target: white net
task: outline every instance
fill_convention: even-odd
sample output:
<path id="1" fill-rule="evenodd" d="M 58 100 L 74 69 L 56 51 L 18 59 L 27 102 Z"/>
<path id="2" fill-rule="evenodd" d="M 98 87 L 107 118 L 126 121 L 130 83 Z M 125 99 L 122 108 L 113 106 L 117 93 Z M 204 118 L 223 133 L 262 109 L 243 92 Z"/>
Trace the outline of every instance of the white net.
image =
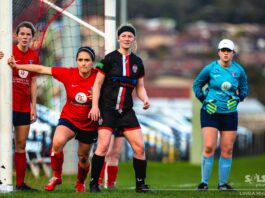
<path id="1" fill-rule="evenodd" d="M 17 0 L 13 0 L 13 10 L 14 28 L 22 21 L 31 21 L 37 29 L 37 33 L 31 47 L 39 52 L 41 65 L 52 66 L 76 67 L 75 56 L 77 49 L 81 46 L 89 46 L 94 49 L 98 58 L 104 56 L 104 38 L 83 25 L 88 24 L 103 32 L 104 30 L 104 0 L 93 0 L 89 1 L 83 0 L 27 0 L 23 1 Z M 38 118 L 37 122 L 31 125 L 31 130 L 27 142 L 27 161 L 31 171 L 27 175 L 26 180 L 32 175 L 36 178 L 33 186 L 42 188 L 46 183 L 51 175 L 49 153 L 52 141 L 53 132 L 57 124 L 61 109 L 65 102 L 65 98 L 64 87 L 57 81 L 48 76 L 39 76 L 37 81 L 38 87 L 37 105 Z M 64 173 L 74 173 L 77 169 L 77 159 L 76 146 L 74 141 L 69 143 L 65 150 L 65 160 Z M 64 180 L 64 184 L 74 185 L 75 177 L 74 180 L 70 179 Z"/>

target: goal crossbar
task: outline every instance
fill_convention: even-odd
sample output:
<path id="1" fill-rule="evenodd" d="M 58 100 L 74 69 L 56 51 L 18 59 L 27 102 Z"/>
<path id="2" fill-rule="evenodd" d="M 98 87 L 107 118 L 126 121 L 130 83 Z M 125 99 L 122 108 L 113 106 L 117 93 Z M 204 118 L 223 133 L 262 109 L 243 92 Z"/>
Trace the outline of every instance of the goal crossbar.
<path id="1" fill-rule="evenodd" d="M 59 7 L 51 2 L 47 0 L 42 0 L 40 1 L 48 5 L 52 8 L 66 16 L 77 22 L 81 25 L 82 25 L 87 28 L 93 31 L 104 38 L 105 38 L 105 33 L 101 31 L 84 21 L 67 11 Z"/>

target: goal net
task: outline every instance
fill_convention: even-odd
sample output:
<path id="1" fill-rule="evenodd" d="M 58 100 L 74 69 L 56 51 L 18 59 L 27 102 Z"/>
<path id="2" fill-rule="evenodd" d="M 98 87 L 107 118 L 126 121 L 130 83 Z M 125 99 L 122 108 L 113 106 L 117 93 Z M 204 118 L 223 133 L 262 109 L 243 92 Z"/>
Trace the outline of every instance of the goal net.
<path id="1" fill-rule="evenodd" d="M 89 46 L 94 49 L 98 58 L 103 57 L 105 53 L 104 29 L 104 0 L 23 0 L 13 0 L 13 31 L 17 25 L 22 21 L 30 21 L 35 25 L 37 32 L 31 47 L 38 51 L 41 64 L 48 66 L 76 67 L 75 55 L 79 46 Z M 26 175 L 26 182 L 30 178 L 35 178 L 34 181 L 30 180 L 28 183 L 34 187 L 43 187 L 48 181 L 48 179 L 51 175 L 49 153 L 52 142 L 52 137 L 59 118 L 60 112 L 65 102 L 65 93 L 63 85 L 49 76 L 40 75 L 37 79 L 38 88 L 37 107 L 38 119 L 36 123 L 32 124 L 29 136 L 27 142 L 27 160 L 30 172 Z M 65 154 L 65 160 L 63 169 L 64 175 L 76 173 L 77 169 L 77 149 L 76 141 L 73 140 L 68 143 L 64 150 Z M 74 185 L 75 175 L 73 179 L 64 179 L 64 184 Z M 13 40 L 16 44 L 15 36 Z"/>

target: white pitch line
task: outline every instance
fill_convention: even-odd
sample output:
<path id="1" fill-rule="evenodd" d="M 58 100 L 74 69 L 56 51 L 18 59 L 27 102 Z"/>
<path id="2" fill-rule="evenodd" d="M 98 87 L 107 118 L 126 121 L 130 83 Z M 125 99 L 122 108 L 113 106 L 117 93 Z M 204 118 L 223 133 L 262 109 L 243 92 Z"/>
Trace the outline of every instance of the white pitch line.
<path id="1" fill-rule="evenodd" d="M 184 188 L 167 188 L 169 189 L 165 188 L 150 188 L 150 191 L 196 191 L 201 192 L 195 188 L 190 189 L 186 188 L 182 189 Z M 265 189 L 236 189 L 237 192 L 244 191 L 265 191 Z M 134 190 L 135 188 L 135 186 L 131 187 L 123 188 L 117 188 L 117 190 Z M 215 188 L 211 189 L 207 189 L 210 191 L 221 191 Z M 195 186 L 192 184 L 187 184 L 185 185 L 190 185 Z"/>

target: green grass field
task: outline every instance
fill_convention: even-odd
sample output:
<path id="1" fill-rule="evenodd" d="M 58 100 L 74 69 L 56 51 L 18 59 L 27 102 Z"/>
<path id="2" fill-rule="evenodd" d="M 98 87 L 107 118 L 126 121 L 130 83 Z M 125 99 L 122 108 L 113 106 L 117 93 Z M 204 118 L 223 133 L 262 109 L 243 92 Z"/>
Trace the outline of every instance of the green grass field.
<path id="1" fill-rule="evenodd" d="M 218 161 L 215 161 L 212 176 L 209 183 L 209 188 L 208 192 L 199 192 L 194 190 L 200 181 L 200 166 L 195 166 L 185 162 L 178 162 L 169 164 L 165 164 L 154 162 L 148 162 L 147 182 L 151 187 L 151 192 L 143 194 L 134 193 L 134 174 L 131 162 L 121 163 L 118 178 L 116 190 L 108 191 L 103 191 L 102 193 L 92 194 L 88 192 L 84 193 L 75 193 L 74 184 L 75 186 L 75 176 L 63 176 L 63 184 L 58 187 L 54 192 L 47 192 L 43 191 L 43 187 L 48 180 L 48 178 L 42 177 L 36 180 L 32 175 L 28 174 L 27 183 L 40 189 L 40 192 L 34 193 L 17 192 L 0 194 L 0 197 L 17 197 L 21 198 L 32 197 L 42 198 L 51 197 L 92 197 L 103 198 L 125 197 L 131 198 L 137 196 L 146 198 L 151 197 L 161 197 L 165 198 L 170 197 L 245 197 L 260 197 L 265 196 L 265 181 L 260 180 L 258 181 L 254 178 L 255 174 L 261 176 L 265 175 L 265 155 L 258 155 L 260 156 L 239 158 L 233 160 L 232 171 L 230 177 L 230 183 L 234 188 L 238 189 L 238 192 L 220 192 L 216 190 L 218 179 Z M 253 179 L 252 184 L 245 182 L 245 176 L 248 175 Z"/>

